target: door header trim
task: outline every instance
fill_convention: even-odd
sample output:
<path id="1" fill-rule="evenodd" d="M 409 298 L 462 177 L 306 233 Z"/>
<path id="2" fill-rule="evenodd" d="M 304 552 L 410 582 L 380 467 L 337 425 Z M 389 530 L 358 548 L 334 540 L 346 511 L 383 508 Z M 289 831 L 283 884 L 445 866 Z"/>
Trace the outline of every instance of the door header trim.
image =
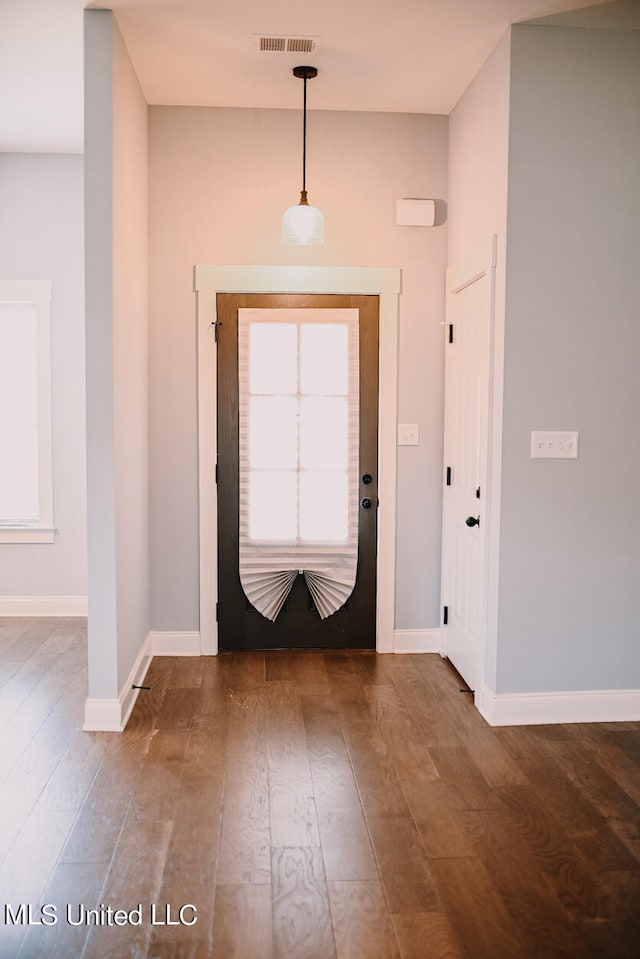
<path id="1" fill-rule="evenodd" d="M 300 266 L 195 266 L 194 271 L 194 292 L 211 292 L 213 286 L 215 293 L 319 293 L 364 295 L 368 294 L 396 296 L 401 292 L 401 272 L 399 268 L 306 267 Z"/>

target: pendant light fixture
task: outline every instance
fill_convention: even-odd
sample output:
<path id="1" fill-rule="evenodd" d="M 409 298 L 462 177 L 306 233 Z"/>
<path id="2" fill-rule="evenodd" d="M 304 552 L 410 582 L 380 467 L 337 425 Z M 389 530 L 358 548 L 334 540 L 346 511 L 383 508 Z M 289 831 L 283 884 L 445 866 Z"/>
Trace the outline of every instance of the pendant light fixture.
<path id="1" fill-rule="evenodd" d="M 284 214 L 282 224 L 282 241 L 287 244 L 306 245 L 316 245 L 324 242 L 324 218 L 322 212 L 308 203 L 306 187 L 306 126 L 307 104 L 307 81 L 317 76 L 317 68 L 310 66 L 298 66 L 293 69 L 294 76 L 303 79 L 304 83 L 303 116 L 303 166 L 302 189 L 299 203 L 295 206 L 290 207 Z"/>

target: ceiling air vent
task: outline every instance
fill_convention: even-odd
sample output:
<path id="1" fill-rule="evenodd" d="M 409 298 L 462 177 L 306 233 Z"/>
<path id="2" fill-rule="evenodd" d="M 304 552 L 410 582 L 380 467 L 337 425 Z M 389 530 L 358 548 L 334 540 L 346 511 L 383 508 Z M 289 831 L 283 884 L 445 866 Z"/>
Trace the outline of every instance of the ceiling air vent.
<path id="1" fill-rule="evenodd" d="M 254 47 L 261 52 L 297 53 L 297 54 L 314 52 L 318 49 L 319 37 L 315 36 L 307 37 L 299 36 L 254 35 Z"/>

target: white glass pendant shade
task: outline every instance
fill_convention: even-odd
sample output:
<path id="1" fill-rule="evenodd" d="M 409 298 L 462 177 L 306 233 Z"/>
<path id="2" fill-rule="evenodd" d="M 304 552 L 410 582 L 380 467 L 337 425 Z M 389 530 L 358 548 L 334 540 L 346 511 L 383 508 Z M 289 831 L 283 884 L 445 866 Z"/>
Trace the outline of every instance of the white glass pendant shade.
<path id="1" fill-rule="evenodd" d="M 316 245 L 324 243 L 324 218 L 322 212 L 317 208 L 308 204 L 305 197 L 299 204 L 288 208 L 283 216 L 282 227 L 282 239 L 283 243 L 298 245 Z"/>

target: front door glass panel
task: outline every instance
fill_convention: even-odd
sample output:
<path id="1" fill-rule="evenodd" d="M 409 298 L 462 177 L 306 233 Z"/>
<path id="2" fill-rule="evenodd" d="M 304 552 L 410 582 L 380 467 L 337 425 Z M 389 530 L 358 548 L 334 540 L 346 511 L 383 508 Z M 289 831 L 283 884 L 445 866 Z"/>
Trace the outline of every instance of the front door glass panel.
<path id="1" fill-rule="evenodd" d="M 348 566 L 346 579 L 355 581 L 357 558 L 359 442 L 359 374 L 358 309 L 240 309 L 238 319 L 240 506 L 240 567 L 246 578 L 260 568 L 264 578 L 289 573 L 322 569 L 322 575 L 331 578 L 331 567 L 340 566 L 340 578 L 345 581 L 345 558 Z"/>

